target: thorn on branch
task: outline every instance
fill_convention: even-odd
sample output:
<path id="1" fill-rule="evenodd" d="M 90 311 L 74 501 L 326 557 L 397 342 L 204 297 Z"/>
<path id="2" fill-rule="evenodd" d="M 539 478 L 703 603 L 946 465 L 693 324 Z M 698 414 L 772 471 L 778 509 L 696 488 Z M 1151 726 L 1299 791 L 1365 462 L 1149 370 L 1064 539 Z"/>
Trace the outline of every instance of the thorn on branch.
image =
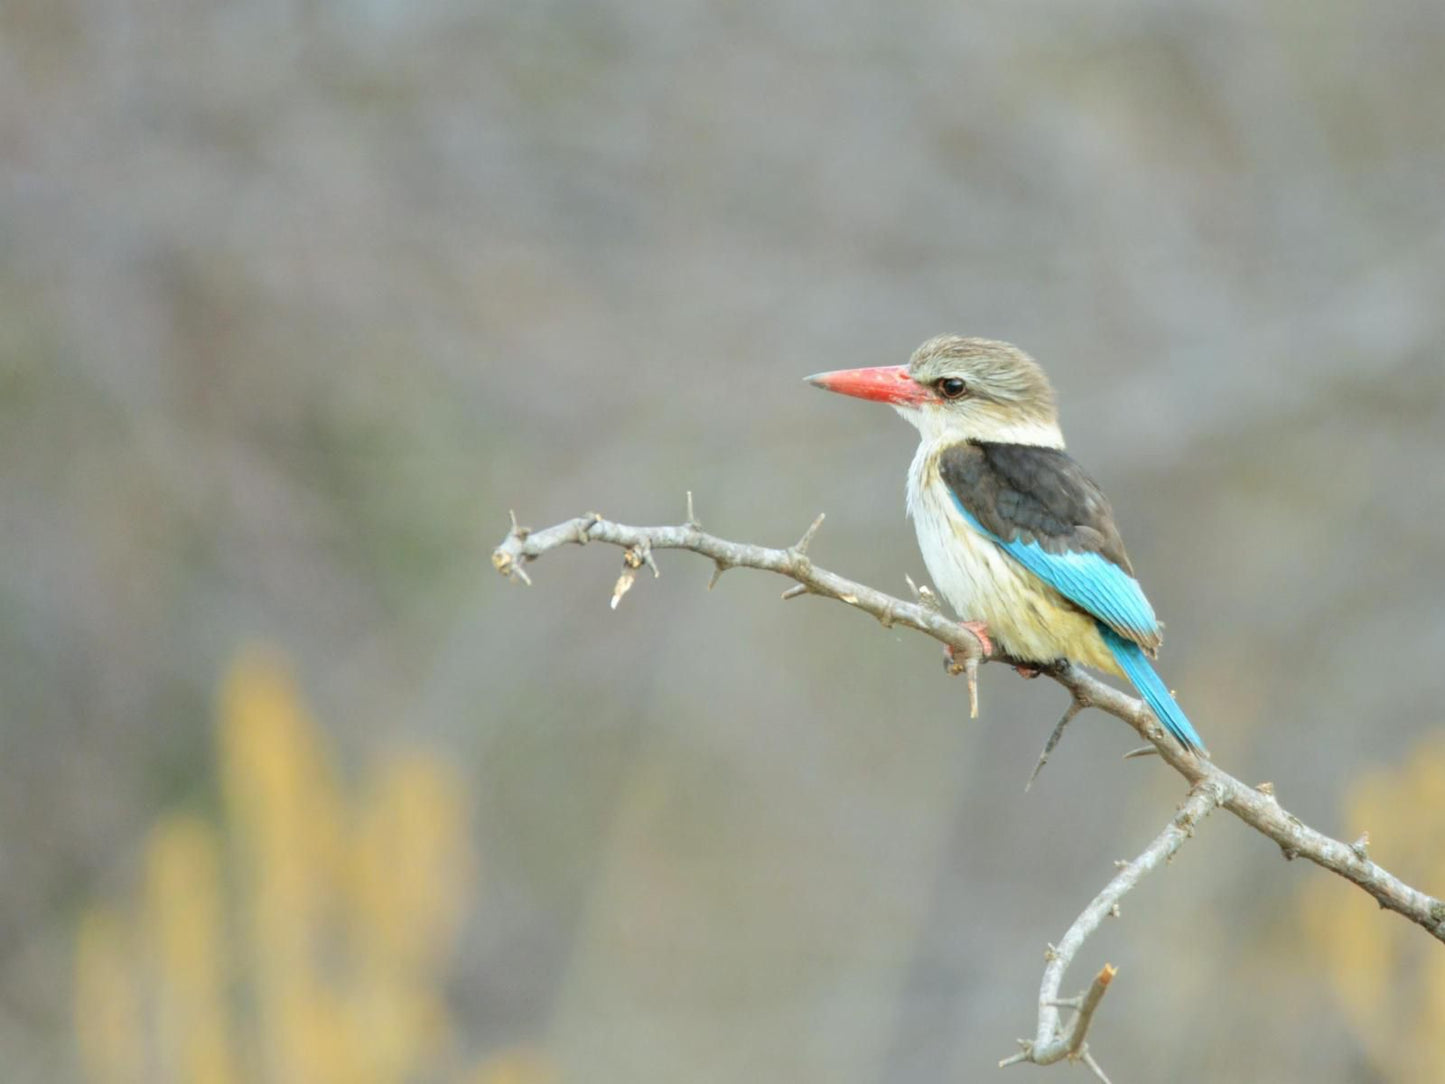
<path id="1" fill-rule="evenodd" d="M 970 706 L 970 718 L 976 720 L 979 716 L 979 703 L 978 684 L 979 658 L 970 655 L 964 662 L 964 669 Z"/>
<path id="2" fill-rule="evenodd" d="M 1031 1040 L 1021 1038 L 1017 1040 L 1021 1050 L 1017 1053 L 999 1061 L 998 1068 L 1005 1068 L 1030 1061 L 1032 1056 L 1033 1044 Z"/>
<path id="3" fill-rule="evenodd" d="M 1133 759 L 1141 759 L 1150 756 L 1155 756 L 1159 755 L 1159 750 L 1153 746 L 1145 746 L 1133 749 L 1123 754 L 1122 759 L 1126 760 Z"/>
<path id="4" fill-rule="evenodd" d="M 820 513 L 792 548 L 797 555 L 804 555 L 814 537 L 823 524 L 825 517 L 825 513 Z"/>
<path id="5" fill-rule="evenodd" d="M 950 676 L 965 675 L 970 705 L 970 719 L 979 718 L 978 677 L 980 659 L 975 655 L 965 654 L 959 659 L 960 649 L 951 644 L 945 644 L 944 659 L 945 672 Z M 973 633 L 982 643 L 983 638 L 978 632 Z"/>
<path id="6" fill-rule="evenodd" d="M 783 591 L 780 598 L 785 601 L 811 593 L 811 588 L 806 584 L 800 583 Z"/>
<path id="7" fill-rule="evenodd" d="M 917 585 L 909 574 L 905 574 L 904 578 L 915 600 L 928 611 L 935 613 L 941 613 L 941 605 L 935 592 L 927 585 Z"/>
<path id="8" fill-rule="evenodd" d="M 1362 832 L 1356 840 L 1350 844 L 1350 849 L 1361 862 L 1368 861 L 1368 850 L 1370 843 L 1370 838 L 1368 830 Z"/>
<path id="9" fill-rule="evenodd" d="M 707 585 L 707 590 L 711 591 L 716 586 L 722 575 L 732 567 L 729 563 L 719 557 L 715 561 L 715 569 Z"/>
<path id="10" fill-rule="evenodd" d="M 657 559 L 652 554 L 652 547 L 647 542 L 647 538 L 627 551 L 627 554 L 642 554 L 643 563 L 652 570 L 652 580 L 660 580 L 662 576 L 662 569 L 657 568 Z"/>
<path id="11" fill-rule="evenodd" d="M 1110 1078 L 1105 1073 L 1089 1051 L 1085 1048 L 1080 1051 L 1078 1056 L 1081 1061 L 1092 1071 L 1096 1078 L 1104 1084 L 1111 1084 Z"/>
<path id="12" fill-rule="evenodd" d="M 686 497 L 687 515 L 685 525 L 695 530 L 701 529 L 701 523 L 697 518 L 694 509 L 694 500 L 692 490 L 687 490 Z"/>
<path id="13" fill-rule="evenodd" d="M 522 567 L 525 557 L 514 558 L 511 554 L 499 548 L 492 554 L 492 562 L 496 571 L 512 580 L 519 580 L 526 586 L 532 586 L 531 578 Z"/>
<path id="14" fill-rule="evenodd" d="M 1042 750 L 1037 763 L 1024 788 L 1026 792 L 1031 788 L 1051 754 L 1058 744 L 1067 725 L 1082 711 L 1091 706 L 1091 702 L 1088 697 L 1077 689 L 1071 689 L 1072 702 L 1057 724 Z"/>

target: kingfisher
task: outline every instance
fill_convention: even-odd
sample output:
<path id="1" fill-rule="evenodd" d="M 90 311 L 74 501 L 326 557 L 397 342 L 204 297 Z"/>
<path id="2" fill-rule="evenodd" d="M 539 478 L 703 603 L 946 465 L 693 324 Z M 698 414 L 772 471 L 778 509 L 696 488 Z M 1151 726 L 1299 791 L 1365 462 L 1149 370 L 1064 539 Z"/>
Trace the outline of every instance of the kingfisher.
<path id="1" fill-rule="evenodd" d="M 921 440 L 908 472 L 906 504 L 932 583 L 992 654 L 1001 654 L 1027 674 L 1065 660 L 1126 678 L 1185 750 L 1203 752 L 1202 740 L 1151 664 L 1162 642 L 1162 627 L 1136 578 L 1108 501 L 1098 485 L 1065 450 L 1052 386 L 1040 365 L 1021 349 L 1002 341 L 946 334 L 929 340 L 915 351 L 908 365 L 833 371 L 807 377 L 809 383 L 830 391 L 888 404 L 919 430 Z"/>

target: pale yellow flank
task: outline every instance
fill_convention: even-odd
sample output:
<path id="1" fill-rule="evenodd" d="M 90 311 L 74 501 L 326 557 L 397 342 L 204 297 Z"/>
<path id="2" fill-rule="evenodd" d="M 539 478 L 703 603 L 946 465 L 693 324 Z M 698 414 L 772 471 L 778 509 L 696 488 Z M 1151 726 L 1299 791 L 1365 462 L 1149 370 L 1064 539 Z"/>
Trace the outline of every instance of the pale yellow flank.
<path id="1" fill-rule="evenodd" d="M 919 545 L 933 585 L 963 619 L 984 621 L 997 650 L 1014 657 L 1037 661 L 1067 658 L 1115 675 L 1122 673 L 1100 635 L 1094 618 L 1079 610 L 971 527 L 953 504 L 947 487 L 939 477 L 939 456 L 946 443 L 922 443 L 910 468 L 907 493 L 908 510 L 915 523 Z"/>

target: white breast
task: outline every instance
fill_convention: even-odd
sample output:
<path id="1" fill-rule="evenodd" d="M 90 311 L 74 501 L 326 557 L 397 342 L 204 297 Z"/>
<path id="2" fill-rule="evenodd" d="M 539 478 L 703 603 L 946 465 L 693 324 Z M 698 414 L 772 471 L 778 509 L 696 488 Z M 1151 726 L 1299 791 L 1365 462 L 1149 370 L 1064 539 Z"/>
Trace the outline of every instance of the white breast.
<path id="1" fill-rule="evenodd" d="M 910 468 L 907 489 L 908 514 L 914 520 L 919 546 L 932 583 L 962 619 L 986 621 L 997 650 L 1020 660 L 1049 661 L 1063 657 L 1114 673 L 1118 668 L 1098 633 L 1094 620 L 1067 603 L 1061 596 L 1008 556 L 997 544 L 971 527 L 959 512 L 938 472 L 939 445 L 921 444 Z"/>

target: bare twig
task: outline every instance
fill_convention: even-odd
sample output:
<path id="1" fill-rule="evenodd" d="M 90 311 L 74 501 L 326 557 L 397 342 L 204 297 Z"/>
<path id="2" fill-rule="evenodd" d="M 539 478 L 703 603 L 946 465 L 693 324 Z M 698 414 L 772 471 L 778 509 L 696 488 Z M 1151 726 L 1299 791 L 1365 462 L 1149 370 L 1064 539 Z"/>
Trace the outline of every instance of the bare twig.
<path id="1" fill-rule="evenodd" d="M 1106 917 L 1117 914 L 1118 901 L 1146 874 L 1172 858 L 1192 832 L 1196 824 L 1221 802 L 1222 788 L 1213 781 L 1198 782 L 1173 819 L 1138 857 L 1122 865 L 1114 877 L 1074 921 L 1060 942 L 1049 950 L 1040 990 L 1038 1024 L 1033 1040 L 1020 1040 L 1020 1052 L 1000 1062 L 1001 1067 L 1022 1062 L 1046 1065 L 1065 1059 L 1081 1059 L 1087 1052 L 1086 1035 L 1094 1014 L 1117 970 L 1106 964 L 1085 993 L 1077 998 L 1061 999 L 1060 990 L 1066 970 L 1088 937 L 1096 930 Z M 1066 1027 L 1060 1025 L 1060 1008 L 1071 1008 L 1074 1014 Z"/>
<path id="2" fill-rule="evenodd" d="M 1092 706 L 1125 722 L 1150 744 L 1127 755 L 1155 753 L 1190 783 L 1190 795 L 1169 825 L 1136 859 L 1126 863 L 1070 928 L 1060 945 L 1052 949 L 1041 988 L 1038 1027 L 1033 1040 L 1021 1040 L 1022 1051 L 1000 1064 L 1082 1061 L 1101 1080 L 1108 1081 L 1084 1041 L 1093 1015 L 1115 973 L 1107 965 L 1080 998 L 1063 1000 L 1057 995 L 1067 966 L 1105 916 L 1117 913 L 1118 901 L 1142 876 L 1175 853 L 1200 819 L 1218 805 L 1277 844 L 1287 859 L 1302 857 L 1358 886 L 1380 903 L 1445 942 L 1445 903 L 1405 883 L 1368 858 L 1368 835 L 1348 845 L 1313 829 L 1281 806 L 1270 783 L 1251 787 L 1173 740 L 1144 703 L 1072 665 L 1041 670 L 1068 690 L 1074 703 L 1047 744 L 1039 767 L 1080 705 Z M 969 674 L 969 694 L 976 711 L 976 670 L 986 660 L 981 642 L 969 629 L 941 614 L 936 597 L 926 588 L 913 588 L 916 601 L 908 602 L 818 567 L 805 553 L 824 518 L 820 515 L 793 547 L 779 549 L 729 541 L 704 532 L 697 523 L 689 493 L 688 522 L 682 526 L 636 527 L 615 523 L 593 513 L 536 532 L 520 526 L 513 515 L 510 531 L 492 555 L 493 565 L 501 574 L 531 584 L 522 566 L 563 545 L 600 541 L 624 548 L 626 588 L 619 582 L 613 605 L 631 585 L 631 574 L 645 562 L 658 572 L 651 553 L 663 549 L 686 549 L 710 558 L 716 567 L 708 589 L 730 568 L 751 568 L 775 573 L 796 581 L 783 598 L 811 595 L 840 601 L 870 614 L 886 626 L 906 625 L 951 647 L 960 670 Z M 1075 1012 L 1066 1028 L 1058 1024 L 1061 1006 Z"/>
<path id="3" fill-rule="evenodd" d="M 713 585 L 724 570 L 743 567 L 778 573 L 804 586 L 809 594 L 844 602 L 892 625 L 903 625 L 921 631 L 954 648 L 958 658 L 982 658 L 982 647 L 973 633 L 942 614 L 936 605 L 905 601 L 815 566 L 797 546 L 780 549 L 727 541 L 692 526 L 634 527 L 588 515 L 541 530 L 510 532 L 492 554 L 492 563 L 502 575 L 519 575 L 522 566 L 557 548 L 587 539 L 633 549 L 645 544 L 649 551 L 676 549 L 690 550 L 712 559 L 716 567 Z M 798 542 L 804 546 L 812 539 L 820 522 L 816 521 Z"/>

